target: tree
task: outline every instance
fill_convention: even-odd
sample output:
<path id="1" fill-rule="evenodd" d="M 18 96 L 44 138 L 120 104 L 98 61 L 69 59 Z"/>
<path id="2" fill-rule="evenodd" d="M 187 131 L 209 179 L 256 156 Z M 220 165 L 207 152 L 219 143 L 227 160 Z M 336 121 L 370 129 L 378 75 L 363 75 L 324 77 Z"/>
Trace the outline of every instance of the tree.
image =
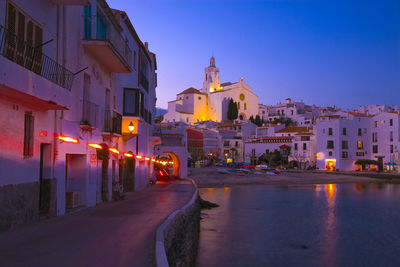
<path id="1" fill-rule="evenodd" d="M 237 119 L 238 117 L 238 105 L 235 101 L 233 107 L 233 120 Z"/>
<path id="2" fill-rule="evenodd" d="M 238 112 L 237 103 L 233 101 L 233 99 L 231 98 L 228 105 L 227 118 L 232 121 L 238 118 Z"/>
<path id="3" fill-rule="evenodd" d="M 249 119 L 252 123 L 255 123 L 255 120 L 252 114 Z"/>
<path id="4" fill-rule="evenodd" d="M 261 119 L 259 115 L 256 115 L 255 122 L 256 125 L 258 126 L 262 126 Z"/>

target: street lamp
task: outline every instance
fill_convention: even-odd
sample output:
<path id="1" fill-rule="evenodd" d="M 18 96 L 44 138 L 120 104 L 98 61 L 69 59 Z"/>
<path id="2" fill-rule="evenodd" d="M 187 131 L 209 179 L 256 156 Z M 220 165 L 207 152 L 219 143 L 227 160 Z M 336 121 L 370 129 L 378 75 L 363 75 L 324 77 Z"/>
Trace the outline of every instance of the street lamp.
<path id="1" fill-rule="evenodd" d="M 135 128 L 135 127 L 132 122 L 132 120 L 128 126 L 128 129 L 131 134 L 134 130 Z"/>

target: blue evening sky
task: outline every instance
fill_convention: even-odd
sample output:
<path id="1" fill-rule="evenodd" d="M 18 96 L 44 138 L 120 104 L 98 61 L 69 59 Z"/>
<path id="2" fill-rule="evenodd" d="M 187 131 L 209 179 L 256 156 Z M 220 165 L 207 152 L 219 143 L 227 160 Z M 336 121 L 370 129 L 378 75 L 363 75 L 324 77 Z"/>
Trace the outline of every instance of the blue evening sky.
<path id="1" fill-rule="evenodd" d="M 148 41 L 150 49 L 157 54 L 158 71 L 157 106 L 167 108 L 167 102 L 173 100 L 177 93 L 189 87 L 201 88 L 204 77 L 204 68 L 208 65 L 211 55 L 215 56 L 221 82 L 236 81 L 243 77 L 259 97 L 259 103 L 275 104 L 290 96 L 294 100 L 303 100 L 307 103 L 352 108 L 362 105 L 375 104 L 400 105 L 400 0 L 200 0 L 108 0 L 110 7 L 123 10 L 127 12 L 142 41 Z"/>

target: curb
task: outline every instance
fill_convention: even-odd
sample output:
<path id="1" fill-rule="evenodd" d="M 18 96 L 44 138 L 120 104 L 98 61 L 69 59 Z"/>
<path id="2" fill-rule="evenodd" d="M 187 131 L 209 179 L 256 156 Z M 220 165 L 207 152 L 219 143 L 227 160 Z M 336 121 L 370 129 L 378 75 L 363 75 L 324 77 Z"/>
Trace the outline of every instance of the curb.
<path id="1" fill-rule="evenodd" d="M 156 266 L 159 267 L 169 267 L 169 263 L 168 262 L 164 244 L 165 234 L 165 230 L 169 227 L 171 223 L 177 215 L 184 212 L 190 207 L 191 207 L 196 200 L 198 196 L 198 189 L 196 184 L 193 179 L 185 178 L 182 180 L 186 180 L 190 181 L 195 188 L 195 191 L 191 199 L 185 206 L 180 209 L 177 210 L 170 214 L 164 222 L 157 228 L 156 233 L 156 241 L 155 250 Z"/>

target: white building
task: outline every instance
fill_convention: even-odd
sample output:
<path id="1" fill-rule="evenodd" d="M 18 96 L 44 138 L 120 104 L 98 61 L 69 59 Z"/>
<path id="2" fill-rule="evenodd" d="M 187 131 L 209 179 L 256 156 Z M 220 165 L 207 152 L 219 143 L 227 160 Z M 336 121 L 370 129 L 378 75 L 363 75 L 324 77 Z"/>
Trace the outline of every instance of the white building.
<path id="1" fill-rule="evenodd" d="M 267 152 L 272 152 L 276 150 L 280 151 L 282 155 L 287 156 L 288 162 L 295 161 L 299 168 L 305 169 L 310 166 L 315 166 L 316 160 L 316 140 L 312 129 L 308 127 L 286 127 L 284 128 L 276 126 L 274 127 L 259 127 L 257 136 L 245 142 L 245 156 L 246 162 L 252 159 L 258 159 L 263 154 Z M 265 134 L 260 135 L 260 130 L 263 130 L 266 129 Z M 270 131 L 274 129 L 277 130 L 272 134 Z"/>
<path id="2" fill-rule="evenodd" d="M 238 104 L 238 117 L 242 120 L 247 120 L 250 116 L 258 114 L 258 97 L 252 92 L 252 88 L 244 82 L 242 77 L 239 82 L 230 82 L 220 83 L 219 76 L 219 70 L 215 65 L 215 60 L 213 56 L 210 60 L 210 64 L 205 70 L 205 76 L 202 89 L 188 88 L 177 95 L 176 100 L 168 102 L 168 111 L 164 116 L 164 122 L 176 122 L 180 121 L 191 124 L 198 122 L 210 120 L 215 121 L 223 121 L 227 119 L 228 104 L 231 98 Z"/>
<path id="3" fill-rule="evenodd" d="M 5 21 L 0 30 L 0 125 L 2 137 L 0 141 L 0 193 L 8 198 L 0 200 L 0 228 L 6 228 L 14 224 L 23 223 L 37 219 L 39 215 L 50 216 L 64 214 L 68 208 L 93 206 L 102 201 L 112 200 L 112 183 L 120 183 L 127 192 L 147 186 L 153 165 L 145 158 L 153 156 L 153 147 L 160 141 L 151 136 L 155 101 L 156 73 L 156 58 L 140 40 L 128 18 L 124 12 L 111 9 L 104 0 L 90 1 L 55 1 L 28 1 L 16 0 L 12 1 L 0 1 L 0 21 Z M 143 155 L 142 160 L 135 160 L 134 154 Z"/>

